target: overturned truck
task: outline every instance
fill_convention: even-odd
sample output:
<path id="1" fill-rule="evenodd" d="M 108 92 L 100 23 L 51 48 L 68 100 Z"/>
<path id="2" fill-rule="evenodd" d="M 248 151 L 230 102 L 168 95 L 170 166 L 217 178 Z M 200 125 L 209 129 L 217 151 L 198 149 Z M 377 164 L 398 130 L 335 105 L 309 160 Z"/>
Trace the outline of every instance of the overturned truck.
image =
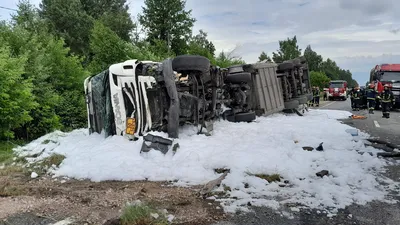
<path id="1" fill-rule="evenodd" d="M 284 110 L 290 102 L 296 101 L 290 105 L 293 109 L 303 103 L 304 98 L 308 98 L 309 86 L 304 75 L 304 62 L 300 66 L 292 62 L 287 64 L 262 63 L 238 65 L 227 68 L 221 68 L 211 65 L 209 60 L 205 57 L 192 55 L 183 55 L 159 62 L 131 60 L 111 65 L 108 69 L 96 75 L 88 77 L 84 82 L 88 119 L 89 133 L 103 133 L 107 136 L 116 135 L 124 136 L 131 140 L 136 140 L 140 136 L 144 136 L 144 140 L 154 144 L 152 147 L 165 151 L 167 146 L 173 144 L 171 139 L 178 138 L 180 125 L 190 124 L 198 127 L 198 132 L 210 134 L 213 128 L 213 121 L 223 119 L 232 122 L 252 122 L 257 116 L 266 115 Z M 149 131 L 160 131 L 168 133 L 168 139 L 148 134 Z"/>
<path id="2" fill-rule="evenodd" d="M 98 133 L 105 132 L 105 136 L 114 135 L 122 135 L 134 140 L 150 131 L 160 131 L 167 132 L 170 138 L 178 138 L 178 130 L 180 125 L 189 124 L 198 126 L 199 132 L 209 133 L 212 129 L 212 125 L 214 120 L 223 118 L 233 122 L 251 122 L 256 116 L 247 103 L 249 87 L 247 83 L 251 80 L 251 75 L 247 73 L 231 74 L 223 73 L 220 68 L 210 65 L 210 61 L 206 58 L 201 56 L 185 55 L 159 62 L 130 60 L 112 65 L 106 70 L 94 76 L 89 77 L 84 81 L 88 116 L 89 131 Z"/>

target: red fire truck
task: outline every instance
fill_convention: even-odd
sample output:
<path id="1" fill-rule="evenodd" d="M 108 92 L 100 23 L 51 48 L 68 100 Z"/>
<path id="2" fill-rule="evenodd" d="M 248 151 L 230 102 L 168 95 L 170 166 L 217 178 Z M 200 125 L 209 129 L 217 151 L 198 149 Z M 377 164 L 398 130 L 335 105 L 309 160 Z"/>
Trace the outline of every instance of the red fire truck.
<path id="1" fill-rule="evenodd" d="M 347 98 L 347 81 L 343 80 L 331 80 L 329 86 L 329 90 L 327 94 L 328 96 L 328 100 L 331 101 L 335 99 L 339 99 L 346 100 Z"/>
<path id="2" fill-rule="evenodd" d="M 400 107 L 400 64 L 380 64 L 382 65 L 377 65 L 373 68 L 372 69 L 370 73 L 370 81 L 371 83 L 375 83 L 376 89 L 380 94 L 383 91 L 384 87 L 382 87 L 386 84 L 388 84 L 393 93 L 396 100 L 396 104 L 395 105 L 396 107 Z M 379 102 L 377 102 L 377 107 L 379 107 Z"/>

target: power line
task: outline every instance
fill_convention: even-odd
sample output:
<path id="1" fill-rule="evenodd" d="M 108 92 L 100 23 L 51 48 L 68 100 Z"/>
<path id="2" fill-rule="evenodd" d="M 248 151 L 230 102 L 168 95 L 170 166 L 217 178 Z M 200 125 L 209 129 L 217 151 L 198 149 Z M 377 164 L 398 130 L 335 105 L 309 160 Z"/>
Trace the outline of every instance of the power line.
<path id="1" fill-rule="evenodd" d="M 0 8 L 13 11 L 17 11 L 18 10 L 6 7 L 0 6 Z"/>

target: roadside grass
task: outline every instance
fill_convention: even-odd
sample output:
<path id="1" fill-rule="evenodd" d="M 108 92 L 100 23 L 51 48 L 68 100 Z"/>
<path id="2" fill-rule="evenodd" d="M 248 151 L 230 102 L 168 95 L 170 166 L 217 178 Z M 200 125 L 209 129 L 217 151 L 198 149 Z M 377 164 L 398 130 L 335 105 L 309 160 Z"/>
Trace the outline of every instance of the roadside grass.
<path id="1" fill-rule="evenodd" d="M 148 205 L 143 204 L 139 204 L 137 205 L 132 205 L 126 206 L 123 210 L 123 212 L 120 218 L 121 222 L 122 225 L 166 225 L 170 223 L 168 221 L 165 217 L 165 216 L 160 213 L 155 209 Z"/>
<path id="2" fill-rule="evenodd" d="M 3 164 L 5 164 L 11 161 L 14 156 L 12 149 L 16 146 L 10 142 L 2 141 L 0 141 L 0 165 Z"/>
<path id="3" fill-rule="evenodd" d="M 269 183 L 274 182 L 279 182 L 281 181 L 281 177 L 280 174 L 275 174 L 277 173 L 273 174 L 269 175 L 270 174 L 257 174 L 247 173 L 248 175 L 257 177 L 261 179 L 263 179 L 269 182 Z"/>

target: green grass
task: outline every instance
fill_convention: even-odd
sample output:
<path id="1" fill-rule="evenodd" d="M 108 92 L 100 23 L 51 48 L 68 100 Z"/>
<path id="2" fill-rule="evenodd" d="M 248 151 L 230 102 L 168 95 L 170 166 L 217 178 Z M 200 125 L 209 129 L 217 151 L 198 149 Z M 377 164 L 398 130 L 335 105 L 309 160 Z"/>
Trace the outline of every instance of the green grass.
<path id="1" fill-rule="evenodd" d="M 169 224 L 167 220 L 163 215 L 153 208 L 147 205 L 130 205 L 125 207 L 122 214 L 120 218 L 121 220 L 122 225 L 165 225 Z M 160 216 L 157 219 L 151 216 L 151 213 L 156 213 Z"/>
<path id="2" fill-rule="evenodd" d="M 9 142 L 0 142 L 0 164 L 5 163 L 11 161 L 14 156 L 12 149 L 16 146 L 15 145 Z"/>
<path id="3" fill-rule="evenodd" d="M 278 174 L 270 174 L 272 175 L 264 174 L 254 174 L 248 173 L 248 175 L 255 176 L 261 179 L 267 180 L 269 183 L 274 182 L 280 182 L 281 180 L 281 176 Z"/>
<path id="4" fill-rule="evenodd" d="M 54 154 L 44 159 L 40 162 L 40 165 L 43 167 L 51 167 L 52 165 L 56 165 L 58 167 L 62 162 L 65 158 L 65 156 L 60 154 Z"/>

